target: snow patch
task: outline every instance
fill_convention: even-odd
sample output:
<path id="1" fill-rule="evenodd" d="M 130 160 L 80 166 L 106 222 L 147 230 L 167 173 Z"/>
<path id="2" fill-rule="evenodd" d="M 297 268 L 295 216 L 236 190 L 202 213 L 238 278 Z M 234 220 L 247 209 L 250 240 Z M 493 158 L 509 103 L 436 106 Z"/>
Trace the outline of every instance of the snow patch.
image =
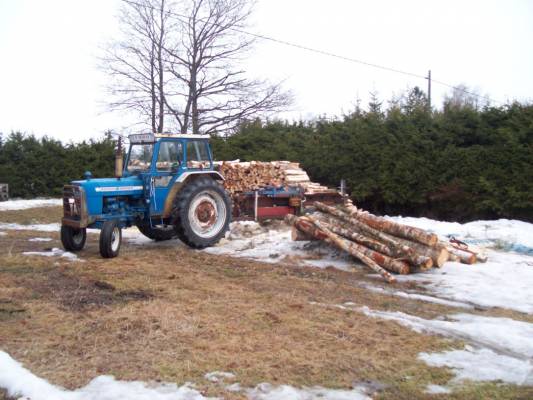
<path id="1" fill-rule="evenodd" d="M 439 385 L 429 384 L 431 385 L 427 385 L 425 392 L 425 393 L 432 394 L 447 394 L 451 393 L 451 389 L 447 387 Z"/>
<path id="2" fill-rule="evenodd" d="M 438 367 L 446 367 L 451 368 L 456 375 L 452 382 L 457 382 L 465 380 L 482 381 L 493 381 L 500 380 L 504 382 L 519 385 L 533 385 L 533 367 L 530 360 L 522 360 L 512 357 L 499 354 L 489 349 L 474 349 L 467 345 L 464 350 L 456 350 L 430 354 L 426 353 L 420 353 L 419 358 L 431 366 Z"/>
<path id="3" fill-rule="evenodd" d="M 352 259 L 342 253 L 326 247 L 320 243 L 304 241 L 292 241 L 290 228 L 281 225 L 276 229 L 269 229 L 251 221 L 240 221 L 231 223 L 229 233 L 217 245 L 203 250 L 208 253 L 213 254 L 227 255 L 270 263 L 292 262 L 296 261 L 300 264 L 322 268 L 332 266 L 344 270 L 351 270 L 354 264 Z"/>
<path id="4" fill-rule="evenodd" d="M 70 391 L 51 384 L 45 380 L 36 376 L 4 352 L 0 350 L 0 388 L 6 388 L 8 396 L 20 396 L 33 400 L 113 400 L 119 399 L 138 400 L 199 400 L 208 399 L 187 383 L 179 387 L 172 383 L 150 384 L 138 381 L 127 382 L 123 381 L 117 381 L 111 376 L 100 376 L 94 379 L 86 386 L 76 390 Z"/>
<path id="5" fill-rule="evenodd" d="M 215 383 L 223 381 L 225 379 L 234 379 L 235 377 L 234 373 L 218 371 L 214 371 L 212 372 L 206 373 L 204 376 L 205 379 L 211 382 Z"/>
<path id="6" fill-rule="evenodd" d="M 442 269 L 433 269 L 423 274 L 417 274 L 397 276 L 398 281 L 411 281 L 420 282 L 433 294 L 457 301 L 467 302 L 486 307 L 502 307 L 526 313 L 533 313 L 533 298 L 530 294 L 533 283 L 533 257 L 521 254 L 487 251 L 489 262 L 466 265 L 454 262 L 448 262 Z"/>
<path id="7" fill-rule="evenodd" d="M 24 255 L 31 256 L 44 256 L 48 257 L 57 256 L 64 258 L 66 258 L 72 261 L 83 261 L 78 258 L 76 254 L 64 251 L 64 250 L 57 248 L 53 248 L 49 250 L 41 252 L 35 251 L 30 251 L 21 253 Z"/>
<path id="8" fill-rule="evenodd" d="M 487 317 L 469 314 L 455 314 L 442 319 L 428 320 L 401 312 L 374 311 L 365 306 L 353 309 L 362 312 L 368 316 L 395 321 L 420 333 L 427 332 L 466 340 L 481 347 L 486 347 L 504 354 L 519 358 L 533 358 L 533 324 L 507 318 Z"/>
<path id="9" fill-rule="evenodd" d="M 231 392 L 238 392 L 242 391 L 242 387 L 241 387 L 240 383 L 235 383 L 225 386 L 225 390 Z"/>
<path id="10" fill-rule="evenodd" d="M 475 308 L 471 305 L 466 303 L 454 301 L 449 300 L 440 298 L 416 293 L 412 293 L 400 291 L 396 291 L 384 288 L 374 286 L 366 285 L 360 285 L 368 290 L 373 292 L 386 294 L 413 300 L 417 300 L 454 307 L 470 309 Z"/>
<path id="11" fill-rule="evenodd" d="M 298 388 L 287 385 L 274 386 L 267 383 L 261 383 L 254 388 L 245 390 L 247 395 L 250 400 L 313 400 L 317 399 L 330 400 L 364 400 L 371 399 L 361 389 L 355 388 L 351 390 L 331 389 L 327 389 L 322 387 Z"/>
<path id="12" fill-rule="evenodd" d="M 57 232 L 60 230 L 60 226 L 58 223 L 42 224 L 32 224 L 26 225 L 14 223 L 0 223 L 0 229 L 7 230 L 29 230 L 47 232 Z"/>
<path id="13" fill-rule="evenodd" d="M 27 239 L 29 240 L 27 241 L 34 242 L 45 242 L 52 241 L 52 238 L 38 237 L 34 238 Z"/>
<path id="14" fill-rule="evenodd" d="M 47 207 L 58 206 L 62 206 L 64 200 L 60 199 L 53 199 L 38 198 L 29 200 L 21 199 L 11 200 L 0 202 L 0 211 L 23 210 L 32 208 Z"/>
<path id="15" fill-rule="evenodd" d="M 358 307 L 352 302 L 334 305 L 311 302 L 317 305 L 361 312 L 371 317 L 394 321 L 419 333 L 426 332 L 466 340 L 475 345 L 477 349 L 468 346 L 463 350 L 456 350 L 433 354 L 421 353 L 420 358 L 435 366 L 448 366 L 456 370 L 458 380 L 466 379 L 485 380 L 501 380 L 506 382 L 527 385 L 533 384 L 533 324 L 508 318 L 486 317 L 469 314 L 455 314 L 442 319 L 428 320 L 401 312 L 376 311 L 364 306 Z"/>
<path id="16" fill-rule="evenodd" d="M 455 222 L 444 222 L 425 218 L 403 217 L 399 216 L 397 217 L 386 217 L 392 220 L 404 224 L 424 229 L 435 233 L 441 237 L 449 237 L 453 236 L 469 244 L 473 244 L 485 247 L 490 247 L 506 251 L 513 251 L 526 254 L 533 255 L 533 224 L 517 220 L 500 219 L 498 220 L 481 220 L 462 224 Z"/>

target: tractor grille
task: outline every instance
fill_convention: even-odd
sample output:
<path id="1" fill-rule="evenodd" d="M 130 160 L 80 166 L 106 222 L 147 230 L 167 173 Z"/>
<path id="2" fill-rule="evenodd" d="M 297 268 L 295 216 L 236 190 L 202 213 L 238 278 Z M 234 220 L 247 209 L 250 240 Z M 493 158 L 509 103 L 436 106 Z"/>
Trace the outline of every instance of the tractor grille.
<path id="1" fill-rule="evenodd" d="M 72 219 L 81 219 L 83 213 L 84 201 L 84 193 L 82 189 L 78 186 L 74 185 L 65 185 L 63 191 L 63 205 L 64 217 Z"/>

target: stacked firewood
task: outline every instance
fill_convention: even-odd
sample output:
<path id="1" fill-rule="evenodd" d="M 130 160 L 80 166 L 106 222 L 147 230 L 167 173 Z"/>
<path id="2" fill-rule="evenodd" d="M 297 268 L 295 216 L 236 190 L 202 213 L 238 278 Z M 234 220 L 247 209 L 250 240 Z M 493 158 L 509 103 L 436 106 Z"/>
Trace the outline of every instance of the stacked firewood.
<path id="1" fill-rule="evenodd" d="M 486 261 L 485 257 L 467 249 L 461 249 L 440 241 L 437 235 L 418 228 L 405 225 L 358 210 L 350 201 L 341 206 L 335 207 L 318 202 L 313 203 L 317 210 L 314 214 L 299 217 L 292 215 L 287 215 L 286 220 L 293 228 L 292 240 L 321 240 L 350 254 L 358 259 L 389 282 L 394 282 L 396 278 L 390 273 L 405 274 L 427 270 L 434 267 L 440 268 L 448 260 L 471 264 L 477 261 Z"/>
<path id="2" fill-rule="evenodd" d="M 266 162 L 252 161 L 248 162 L 232 161 L 224 161 L 217 164 L 218 170 L 225 178 L 224 187 L 231 194 L 257 190 L 269 186 L 281 187 L 282 186 L 296 186 L 300 187 L 307 193 L 317 193 L 329 191 L 327 187 L 311 181 L 307 173 L 300 167 L 299 163 L 287 161 L 276 161 Z"/>

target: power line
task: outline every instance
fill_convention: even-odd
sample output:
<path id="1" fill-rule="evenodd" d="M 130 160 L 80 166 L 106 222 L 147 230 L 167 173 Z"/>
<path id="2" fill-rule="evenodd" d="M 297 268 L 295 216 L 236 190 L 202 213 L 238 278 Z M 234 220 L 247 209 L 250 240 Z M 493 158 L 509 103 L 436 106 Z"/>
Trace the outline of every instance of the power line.
<path id="1" fill-rule="evenodd" d="M 295 43 L 279 39 L 265 35 L 251 32 L 237 28 L 230 27 L 229 30 L 254 37 L 263 40 L 269 41 L 302 50 L 338 59 L 345 61 L 359 64 L 374 68 L 405 75 L 419 79 L 428 79 L 428 77 L 423 75 L 395 68 L 369 62 L 341 55 L 324 50 L 318 49 Z M 504 102 L 495 99 L 469 91 L 461 87 L 431 78 L 431 82 L 441 85 L 484 100 L 500 104 L 504 104 Z M 126 3 L 141 7 L 147 7 L 155 11 L 161 11 L 160 9 L 148 4 L 141 4 L 131 0 L 122 0 Z M 166 11 L 167 15 L 172 15 L 184 22 L 183 19 L 188 20 L 189 16 L 171 11 Z M 211 23 L 216 26 L 222 26 L 218 23 Z M 205 19 L 198 19 L 205 22 Z"/>

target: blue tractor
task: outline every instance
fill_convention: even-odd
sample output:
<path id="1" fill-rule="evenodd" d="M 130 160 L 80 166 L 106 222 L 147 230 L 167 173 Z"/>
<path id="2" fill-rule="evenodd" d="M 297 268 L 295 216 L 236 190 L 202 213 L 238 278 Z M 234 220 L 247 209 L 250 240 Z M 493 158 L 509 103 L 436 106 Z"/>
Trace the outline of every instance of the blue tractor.
<path id="1" fill-rule="evenodd" d="M 61 240 L 65 249 L 73 252 L 82 250 L 86 242 L 87 228 L 100 229 L 99 245 L 100 253 L 104 258 L 116 257 L 119 253 L 122 239 L 122 229 L 135 226 L 147 237 L 156 241 L 167 240 L 177 237 L 192 248 L 200 249 L 216 244 L 228 230 L 231 217 L 231 200 L 222 185 L 224 178 L 214 169 L 212 155 L 207 137 L 202 135 L 138 134 L 129 136 L 129 148 L 124 163 L 120 143 L 117 152 L 114 178 L 93 179 L 90 172 L 86 172 L 83 180 L 74 181 L 64 186 L 63 199 L 64 215 L 61 228 Z"/>

